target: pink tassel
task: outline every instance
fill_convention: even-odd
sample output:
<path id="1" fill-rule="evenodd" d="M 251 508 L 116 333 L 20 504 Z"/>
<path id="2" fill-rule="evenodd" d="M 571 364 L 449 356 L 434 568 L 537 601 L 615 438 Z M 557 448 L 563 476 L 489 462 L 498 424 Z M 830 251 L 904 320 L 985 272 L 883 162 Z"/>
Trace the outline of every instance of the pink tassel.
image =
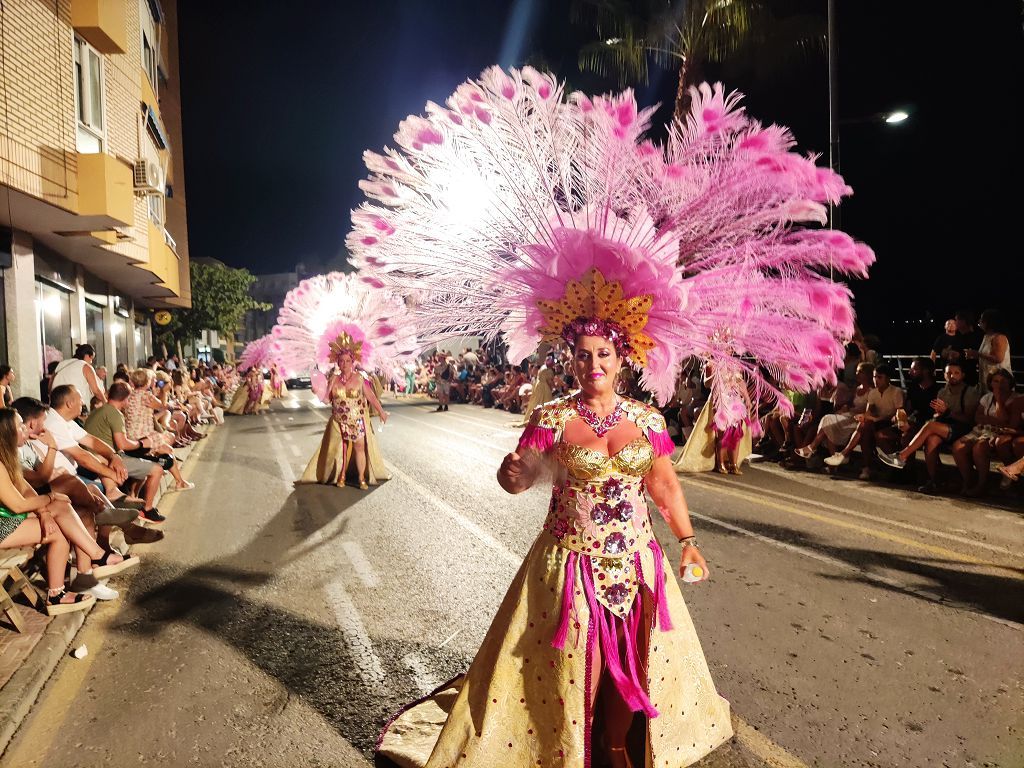
<path id="1" fill-rule="evenodd" d="M 554 446 L 554 431 L 547 428 L 534 425 L 530 425 L 525 428 L 518 445 L 517 451 L 529 448 L 545 454 Z"/>
<path id="2" fill-rule="evenodd" d="M 667 597 L 665 593 L 666 578 L 663 565 L 663 554 L 659 544 L 655 539 L 651 539 L 648 544 L 653 556 L 655 571 L 654 595 L 657 607 L 658 618 L 657 623 L 663 633 L 674 629 L 667 603 Z"/>
<path id="3" fill-rule="evenodd" d="M 675 445 L 667 430 L 659 431 L 651 429 L 647 431 L 648 438 L 652 445 L 656 456 L 670 456 L 675 449 Z"/>
<path id="4" fill-rule="evenodd" d="M 560 623 L 550 645 L 557 649 L 564 649 L 569 630 L 573 605 L 573 598 L 575 590 L 575 569 L 578 553 L 574 551 L 570 551 L 565 563 L 565 578 L 563 588 L 563 597 Z"/>

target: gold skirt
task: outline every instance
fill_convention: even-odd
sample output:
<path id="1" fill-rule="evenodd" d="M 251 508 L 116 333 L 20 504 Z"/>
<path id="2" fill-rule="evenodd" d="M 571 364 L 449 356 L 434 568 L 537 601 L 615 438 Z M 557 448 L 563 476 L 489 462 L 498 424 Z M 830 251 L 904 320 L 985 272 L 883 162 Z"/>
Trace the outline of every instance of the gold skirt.
<path id="1" fill-rule="evenodd" d="M 297 483 L 314 483 L 343 486 L 350 471 L 354 472 L 353 452 L 355 448 L 355 442 L 343 438 L 339 424 L 332 417 L 327 424 L 320 444 Z M 365 440 L 366 438 L 368 484 L 375 485 L 390 479 L 390 475 L 384 463 L 375 434 L 368 410 L 364 408 Z"/>
<path id="2" fill-rule="evenodd" d="M 377 751 L 403 768 L 478 768 L 543 766 L 581 768 L 591 765 L 592 749 L 588 723 L 590 690 L 599 682 L 590 680 L 588 658 L 593 639 L 587 599 L 574 589 L 574 626 L 563 650 L 550 644 L 559 624 L 568 550 L 558 546 L 550 535 L 542 532 L 513 581 L 467 674 L 401 712 L 385 727 Z M 647 721 L 647 766 L 689 766 L 732 737 L 729 703 L 718 695 L 677 582 L 670 575 L 664 587 L 673 627 L 665 632 L 659 626 L 650 630 L 645 678 L 646 689 L 659 715 Z M 654 553 L 646 547 L 641 553 L 643 571 L 654 571 Z M 661 555 L 666 574 L 672 571 Z"/>

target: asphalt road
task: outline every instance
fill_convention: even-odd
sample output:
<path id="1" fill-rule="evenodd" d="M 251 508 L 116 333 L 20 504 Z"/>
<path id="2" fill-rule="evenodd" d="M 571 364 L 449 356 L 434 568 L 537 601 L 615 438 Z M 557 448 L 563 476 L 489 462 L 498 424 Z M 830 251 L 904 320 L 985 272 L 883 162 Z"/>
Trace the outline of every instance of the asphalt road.
<path id="1" fill-rule="evenodd" d="M 519 433 L 510 415 L 463 405 L 439 415 L 423 401 L 390 401 L 391 420 L 379 437 L 394 479 L 373 491 L 291 486 L 319 441 L 328 412 L 300 397 L 264 416 L 236 417 L 212 434 L 187 472 L 199 487 L 165 505 L 167 539 L 143 548 L 144 566 L 118 584 L 123 599 L 95 608 L 76 641 L 90 649 L 86 659 L 65 658 L 1 761 L 0 766 L 366 766 L 380 725 L 402 704 L 464 670 L 546 512 L 546 488 L 510 498 L 495 484 L 494 470 Z M 958 503 L 857 482 L 755 466 L 738 478 L 704 475 L 682 479 L 713 578 L 683 589 L 720 692 L 732 702 L 739 737 L 703 763 L 708 768 L 753 768 L 757 766 L 1024 766 L 1024 564 L 1024 512 Z M 660 519 L 655 526 L 673 561 L 679 553 Z"/>

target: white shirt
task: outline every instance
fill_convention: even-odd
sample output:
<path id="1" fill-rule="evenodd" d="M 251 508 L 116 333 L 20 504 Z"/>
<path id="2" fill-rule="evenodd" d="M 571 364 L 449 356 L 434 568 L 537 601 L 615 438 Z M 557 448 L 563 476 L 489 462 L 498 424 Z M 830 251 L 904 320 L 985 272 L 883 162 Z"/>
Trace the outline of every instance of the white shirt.
<path id="1" fill-rule="evenodd" d="M 91 389 L 84 373 L 85 367 L 93 367 L 81 359 L 74 358 L 62 361 L 57 368 L 51 386 L 51 390 L 62 385 L 73 385 L 79 391 L 86 409 L 93 396 Z"/>
<path id="2" fill-rule="evenodd" d="M 72 468 L 72 473 L 76 472 L 77 464 L 63 453 L 66 450 L 78 447 L 81 440 L 88 436 L 87 432 L 74 421 L 66 420 L 52 408 L 46 412 L 44 425 L 54 438 L 57 448 L 70 464 Z"/>
<path id="3" fill-rule="evenodd" d="M 19 448 L 19 456 L 23 468 L 27 470 L 35 470 L 43 463 L 48 450 L 47 446 L 39 440 L 34 439 Z M 65 474 L 75 475 L 77 465 L 61 452 L 56 450 L 53 473 L 47 481 L 58 475 Z"/>

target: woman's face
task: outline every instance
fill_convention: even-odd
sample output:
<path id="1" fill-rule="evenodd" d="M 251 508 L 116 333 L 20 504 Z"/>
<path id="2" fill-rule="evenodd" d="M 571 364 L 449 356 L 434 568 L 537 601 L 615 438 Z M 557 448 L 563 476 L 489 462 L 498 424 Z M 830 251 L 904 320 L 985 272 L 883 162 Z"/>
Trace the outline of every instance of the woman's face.
<path id="1" fill-rule="evenodd" d="M 573 359 L 573 370 L 584 394 L 592 396 L 604 395 L 613 391 L 616 377 L 621 367 L 621 361 L 611 341 L 600 336 L 582 336 L 577 339 Z"/>
<path id="2" fill-rule="evenodd" d="M 340 375 L 346 378 L 351 375 L 354 369 L 354 360 L 350 354 L 343 354 L 338 361 L 338 367 Z"/>
<path id="3" fill-rule="evenodd" d="M 1008 395 L 1011 387 L 1010 382 L 1004 375 L 993 375 L 990 380 L 990 387 L 993 393 L 998 396 L 1003 397 Z"/>
<path id="4" fill-rule="evenodd" d="M 869 386 L 872 382 L 872 376 L 869 372 L 869 369 L 861 367 L 856 370 L 856 380 L 860 385 Z"/>
<path id="5" fill-rule="evenodd" d="M 25 423 L 20 415 L 16 411 L 15 414 L 14 421 L 18 439 L 17 446 L 21 447 L 25 445 L 29 439 L 29 431 L 26 427 Z"/>

